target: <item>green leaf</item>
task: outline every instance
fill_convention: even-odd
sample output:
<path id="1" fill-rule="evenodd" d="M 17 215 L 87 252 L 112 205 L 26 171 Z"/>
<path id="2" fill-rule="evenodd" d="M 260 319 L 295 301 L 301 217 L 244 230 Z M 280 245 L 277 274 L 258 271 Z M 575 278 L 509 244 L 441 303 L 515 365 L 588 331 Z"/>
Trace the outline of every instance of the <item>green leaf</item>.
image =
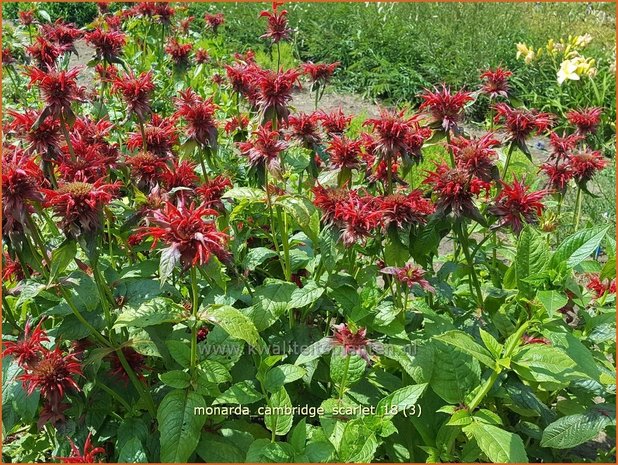
<path id="1" fill-rule="evenodd" d="M 556 383 L 566 385 L 570 380 L 586 376 L 576 370 L 576 363 L 562 350 L 558 348 L 541 344 L 532 344 L 524 347 L 515 354 L 512 359 L 512 366 L 519 376 L 527 381 Z"/>
<path id="2" fill-rule="evenodd" d="M 289 432 L 293 424 L 292 405 L 290 398 L 286 390 L 282 387 L 280 390 L 271 395 L 268 404 L 268 406 L 273 410 L 264 416 L 264 423 L 268 429 L 278 435 L 284 435 Z M 290 413 L 286 413 L 287 409 Z"/>
<path id="3" fill-rule="evenodd" d="M 294 448 L 297 452 L 301 453 L 305 450 L 307 438 L 307 431 L 306 418 L 302 418 L 293 429 L 289 438 L 289 442 Z"/>
<path id="4" fill-rule="evenodd" d="M 189 386 L 191 378 L 189 374 L 181 370 L 172 370 L 172 371 L 160 373 L 159 378 L 163 383 L 171 387 L 179 389 L 183 389 Z"/>
<path id="5" fill-rule="evenodd" d="M 488 332 L 480 328 L 479 330 L 480 336 L 484 344 L 489 350 L 492 354 L 494 358 L 498 359 L 501 355 L 503 350 L 503 346 Z"/>
<path id="6" fill-rule="evenodd" d="M 236 200 L 246 200 L 254 202 L 261 202 L 265 200 L 265 192 L 260 189 L 248 187 L 235 187 L 225 192 L 222 196 L 222 198 L 228 198 Z"/>
<path id="7" fill-rule="evenodd" d="M 552 258 L 550 266 L 554 267 L 558 266 L 562 263 L 565 263 L 567 267 L 572 268 L 588 258 L 600 245 L 610 226 L 598 226 L 592 228 L 581 230 L 569 237 L 556 249 Z"/>
<path id="8" fill-rule="evenodd" d="M 63 272 L 75 257 L 77 252 L 77 244 L 75 240 L 70 239 L 66 239 L 60 246 L 52 252 L 51 265 L 49 283 L 53 282 L 58 275 Z"/>
<path id="9" fill-rule="evenodd" d="M 541 303 L 546 310 L 549 317 L 553 317 L 556 311 L 566 305 L 568 301 L 567 297 L 561 292 L 554 290 L 548 291 L 541 291 L 537 292 L 537 298 Z"/>
<path id="10" fill-rule="evenodd" d="M 426 383 L 422 384 L 406 386 L 393 392 L 378 402 L 376 409 L 377 415 L 384 415 L 388 418 L 394 416 L 394 410 L 401 411 L 416 404 L 428 385 Z"/>
<path id="11" fill-rule="evenodd" d="M 464 428 L 464 431 L 475 439 L 479 447 L 492 463 L 527 463 L 528 459 L 523 441 L 517 434 L 506 431 L 496 426 L 478 422 L 474 422 Z"/>
<path id="12" fill-rule="evenodd" d="M 373 431 L 363 424 L 362 419 L 356 419 L 347 423 L 343 431 L 339 451 L 339 458 L 342 462 L 353 463 L 371 463 L 378 446 L 378 442 Z"/>
<path id="13" fill-rule="evenodd" d="M 280 205 L 295 219 L 299 226 L 315 245 L 318 241 L 318 237 L 320 225 L 320 214 L 317 209 L 309 199 L 303 196 L 280 196 L 274 204 Z"/>
<path id="14" fill-rule="evenodd" d="M 173 359 L 180 365 L 184 368 L 188 368 L 190 365 L 190 348 L 188 344 L 184 342 L 177 340 L 166 340 L 165 343 Z"/>
<path id="15" fill-rule="evenodd" d="M 161 253 L 159 267 L 159 274 L 161 285 L 162 287 L 172 274 L 175 267 L 179 262 L 181 254 L 177 247 L 173 245 L 162 250 Z"/>
<path id="16" fill-rule="evenodd" d="M 155 297 L 155 298 L 140 305 L 136 308 L 129 307 L 120 314 L 113 327 L 123 327 L 130 326 L 140 328 L 166 323 L 175 323 L 181 321 L 184 313 L 184 308 L 171 300 L 163 297 Z"/>
<path id="17" fill-rule="evenodd" d="M 529 277 L 542 271 L 547 265 L 550 253 L 546 242 L 543 238 L 541 234 L 529 226 L 526 226 L 520 236 L 517 247 L 517 253 L 515 261 L 515 268 L 516 278 L 520 291 L 525 295 L 529 295 L 533 289 L 526 281 Z"/>
<path id="18" fill-rule="evenodd" d="M 208 320 L 219 326 L 231 336 L 244 341 L 254 348 L 259 348 L 263 343 L 255 326 L 251 320 L 237 309 L 228 305 L 220 306 L 211 305 L 207 310 L 206 317 Z"/>
<path id="19" fill-rule="evenodd" d="M 196 450 L 198 455 L 207 463 L 241 463 L 245 461 L 245 454 L 235 445 L 220 436 L 205 432 L 202 435 Z"/>
<path id="20" fill-rule="evenodd" d="M 306 364 L 314 360 L 331 351 L 333 347 L 332 341 L 329 337 L 325 337 L 311 345 L 303 350 L 295 362 L 295 365 L 301 365 Z"/>
<path id="21" fill-rule="evenodd" d="M 264 384 L 265 388 L 269 391 L 274 392 L 280 389 L 285 384 L 290 383 L 302 378 L 306 374 L 306 370 L 300 366 L 287 364 L 279 365 L 272 368 L 266 373 Z"/>
<path id="22" fill-rule="evenodd" d="M 118 457 L 118 463 L 147 463 L 148 461 L 144 448 L 141 442 L 138 438 L 134 437 L 128 440 L 124 445 L 120 451 Z"/>
<path id="23" fill-rule="evenodd" d="M 244 264 L 245 268 L 251 271 L 255 270 L 255 268 L 270 258 L 276 257 L 277 256 L 276 252 L 272 250 L 265 247 L 256 247 L 248 251 L 246 256 L 244 260 Z"/>
<path id="24" fill-rule="evenodd" d="M 464 401 L 467 394 L 480 384 L 480 377 L 481 371 L 478 361 L 474 359 L 469 355 L 458 349 L 441 342 L 436 341 L 436 343 L 433 347 L 434 353 L 434 363 L 435 369 L 433 370 L 431 380 L 429 384 L 436 394 L 448 403 L 459 403 Z"/>
<path id="25" fill-rule="evenodd" d="M 553 346 L 563 349 L 570 358 L 575 362 L 579 369 L 593 379 L 599 382 L 600 373 L 593 355 L 591 351 L 578 339 L 570 333 L 552 333 L 547 334 Z"/>
<path id="26" fill-rule="evenodd" d="M 288 308 L 292 309 L 305 307 L 310 305 L 317 301 L 321 297 L 325 290 L 324 287 L 319 286 L 314 280 L 309 280 L 302 288 L 298 288 L 293 291 L 288 304 Z"/>
<path id="27" fill-rule="evenodd" d="M 206 404 L 202 396 L 191 391 L 175 390 L 167 394 L 160 403 L 157 413 L 158 428 L 160 433 L 160 460 L 165 463 L 174 463 L 187 462 L 195 450 L 200 439 L 201 430 L 207 417 L 195 409 L 205 409 Z"/>
<path id="28" fill-rule="evenodd" d="M 547 426 L 543 432 L 540 445 L 543 447 L 549 447 L 557 449 L 568 449 L 579 445 L 595 438 L 604 428 L 612 423 L 612 419 L 597 412 L 587 412 L 583 414 L 568 415 L 559 419 Z"/>
<path id="29" fill-rule="evenodd" d="M 292 294 L 297 288 L 296 284 L 274 279 L 266 281 L 264 285 L 256 289 L 254 297 L 254 304 L 251 315 L 252 319 L 259 331 L 263 331 L 277 321 L 287 310 Z"/>
<path id="30" fill-rule="evenodd" d="M 359 356 L 354 354 L 345 355 L 342 347 L 337 346 L 331 353 L 330 375 L 333 382 L 337 384 L 339 388 L 347 388 L 362 378 L 365 373 L 367 362 Z"/>
<path id="31" fill-rule="evenodd" d="M 233 385 L 227 390 L 213 401 L 213 405 L 224 404 L 238 404 L 242 405 L 249 404 L 259 401 L 263 398 L 263 394 L 259 392 L 254 388 L 255 384 L 253 381 L 245 380 Z"/>
<path id="32" fill-rule="evenodd" d="M 294 454 L 294 449 L 290 444 L 281 442 L 272 442 L 268 439 L 258 439 L 252 443 L 246 457 L 245 462 L 250 463 L 288 463 L 293 462 Z"/>
<path id="33" fill-rule="evenodd" d="M 495 363 L 494 359 L 489 351 L 480 345 L 468 334 L 462 331 L 454 330 L 433 337 L 455 347 L 472 356 L 488 367 L 493 369 L 495 367 Z"/>
<path id="34" fill-rule="evenodd" d="M 42 284 L 31 280 L 27 280 L 21 288 L 21 291 L 18 299 L 15 305 L 15 308 L 20 308 L 27 302 L 31 301 L 36 297 L 46 288 L 45 284 Z"/>

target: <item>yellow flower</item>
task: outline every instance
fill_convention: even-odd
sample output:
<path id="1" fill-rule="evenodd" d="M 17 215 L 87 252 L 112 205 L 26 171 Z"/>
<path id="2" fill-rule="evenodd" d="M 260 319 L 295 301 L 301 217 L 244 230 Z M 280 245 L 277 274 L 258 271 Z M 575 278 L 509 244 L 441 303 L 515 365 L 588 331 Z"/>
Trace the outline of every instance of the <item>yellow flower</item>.
<path id="1" fill-rule="evenodd" d="M 592 78 L 596 75 L 597 71 L 594 65 L 596 63 L 594 59 L 590 59 L 577 55 L 570 59 L 563 61 L 557 74 L 557 80 L 559 85 L 561 85 L 567 80 L 580 80 L 581 76 L 587 76 Z"/>
<path id="2" fill-rule="evenodd" d="M 581 36 L 578 36 L 573 39 L 573 44 L 575 47 L 582 48 L 586 47 L 592 40 L 594 38 L 589 34 L 588 33 Z"/>
<path id="3" fill-rule="evenodd" d="M 516 58 L 518 59 L 523 56 L 525 64 L 530 64 L 535 58 L 535 52 L 531 49 L 524 43 L 517 43 L 516 48 L 517 46 L 517 53 Z"/>
<path id="4" fill-rule="evenodd" d="M 561 64 L 559 70 L 557 74 L 557 81 L 560 86 L 567 80 L 580 80 L 580 76 L 577 73 L 577 64 L 572 60 L 564 60 Z"/>

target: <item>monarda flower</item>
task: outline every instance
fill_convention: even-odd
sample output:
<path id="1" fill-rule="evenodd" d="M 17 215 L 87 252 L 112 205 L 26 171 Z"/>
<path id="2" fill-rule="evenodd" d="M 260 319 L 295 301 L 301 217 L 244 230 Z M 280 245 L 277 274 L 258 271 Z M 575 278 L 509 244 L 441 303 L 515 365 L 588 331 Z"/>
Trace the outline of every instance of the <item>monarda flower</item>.
<path id="1" fill-rule="evenodd" d="M 41 326 L 44 320 L 40 320 L 36 327 L 32 330 L 32 322 L 29 318 L 26 323 L 23 336 L 19 341 L 3 341 L 4 349 L 2 357 L 13 356 L 21 368 L 25 368 L 30 366 L 40 358 L 38 355 L 46 350 L 41 343 L 46 342 L 50 342 L 46 332 Z"/>
<path id="2" fill-rule="evenodd" d="M 335 223 L 342 228 L 342 234 L 341 236 L 343 244 L 348 247 L 358 243 L 362 243 L 368 238 L 373 236 L 376 229 L 383 225 L 384 213 L 380 203 L 376 198 L 369 195 L 360 196 L 357 191 L 349 191 L 347 199 L 336 204 L 334 213 Z"/>
<path id="3" fill-rule="evenodd" d="M 428 129 L 422 130 L 418 124 L 419 116 L 417 115 L 406 117 L 405 111 L 393 112 L 381 109 L 380 118 L 367 120 L 363 125 L 371 125 L 376 133 L 376 137 L 374 140 L 373 150 L 378 152 L 385 157 L 395 159 L 400 156 L 411 156 L 413 159 L 420 160 L 421 155 L 420 150 L 425 139 L 431 135 L 431 130 Z"/>
<path id="4" fill-rule="evenodd" d="M 232 187 L 232 183 L 230 179 L 222 175 L 220 175 L 207 181 L 202 185 L 196 188 L 195 190 L 206 207 L 215 209 L 219 211 L 223 211 L 223 204 L 221 200 L 222 196 L 226 191 L 227 189 Z"/>
<path id="5" fill-rule="evenodd" d="M 333 347 L 339 347 L 343 350 L 343 354 L 347 356 L 352 354 L 357 355 L 369 362 L 369 355 L 367 349 L 371 347 L 372 341 L 367 338 L 367 330 L 364 328 L 359 328 L 356 332 L 352 332 L 347 324 L 341 322 L 341 324 L 333 326 L 333 334 L 330 338 L 330 342 Z"/>
<path id="6" fill-rule="evenodd" d="M 352 140 L 344 136 L 334 136 L 325 151 L 329 154 L 331 167 L 332 166 L 337 169 L 358 169 L 360 166 L 361 158 L 362 142 L 359 140 Z"/>
<path id="7" fill-rule="evenodd" d="M 93 183 L 76 182 L 61 183 L 56 190 L 44 190 L 46 197 L 46 207 L 51 207 L 58 216 L 62 217 L 62 226 L 66 233 L 76 236 L 83 232 L 95 231 L 100 227 L 101 223 L 102 208 L 110 202 L 116 195 L 120 186 L 119 182 L 108 184 L 102 178 Z"/>
<path id="8" fill-rule="evenodd" d="M 96 75 L 101 83 L 112 83 L 119 78 L 118 71 L 117 67 L 113 64 L 105 65 L 102 63 L 97 63 L 95 66 L 95 71 Z"/>
<path id="9" fill-rule="evenodd" d="M 116 78 L 113 82 L 112 92 L 120 93 L 127 106 L 128 111 L 136 115 L 141 121 L 145 121 L 147 116 L 151 113 L 150 99 L 155 86 L 152 80 L 152 72 L 142 73 L 136 77 L 131 71 L 131 74 Z"/>
<path id="10" fill-rule="evenodd" d="M 41 119 L 51 116 L 62 120 L 72 124 L 76 117 L 71 107 L 72 103 L 78 101 L 82 101 L 84 89 L 77 86 L 77 77 L 81 68 L 74 68 L 68 71 L 63 71 L 51 70 L 45 71 L 31 66 L 28 70 L 28 74 L 30 78 L 30 86 L 37 85 L 41 91 L 46 106 L 41 115 Z"/>
<path id="11" fill-rule="evenodd" d="M 489 69 L 483 72 L 480 77 L 483 82 L 481 89 L 481 92 L 487 95 L 491 99 L 495 99 L 499 97 L 507 98 L 510 88 L 509 83 L 509 79 L 512 75 L 511 71 L 499 67 L 494 70 Z"/>
<path id="12" fill-rule="evenodd" d="M 60 142 L 61 136 L 60 121 L 51 117 L 43 117 L 42 112 L 37 112 L 31 109 L 25 109 L 22 113 L 12 110 L 7 110 L 7 114 L 14 119 L 9 122 L 7 127 L 9 131 L 14 132 L 16 137 L 24 143 L 26 151 L 31 154 L 39 154 L 44 158 L 49 160 L 56 157 L 60 152 Z"/>
<path id="13" fill-rule="evenodd" d="M 594 107 L 577 110 L 572 110 L 567 113 L 567 121 L 576 127 L 579 134 L 584 135 L 595 133 L 601 121 L 602 108 Z"/>
<path id="14" fill-rule="evenodd" d="M 435 212 L 435 208 L 429 199 L 423 198 L 423 193 L 419 190 L 414 190 L 408 194 L 396 193 L 383 197 L 381 201 L 381 207 L 383 211 L 383 219 L 385 227 L 393 225 L 400 229 L 407 226 L 425 224 L 428 216 Z"/>
<path id="15" fill-rule="evenodd" d="M 28 27 L 34 23 L 35 21 L 35 10 L 33 9 L 29 9 L 27 10 L 23 10 L 18 12 L 18 15 L 19 21 L 23 26 Z"/>
<path id="16" fill-rule="evenodd" d="M 602 297 L 606 294 L 616 294 L 616 280 L 615 278 L 611 280 L 609 279 L 601 280 L 599 274 L 590 274 L 588 277 L 588 281 L 586 285 L 587 289 L 593 292 L 596 299 L 600 299 Z"/>
<path id="17" fill-rule="evenodd" d="M 336 206 L 341 202 L 346 201 L 350 194 L 348 189 L 327 187 L 326 188 L 318 184 L 312 188 L 314 198 L 313 204 L 322 211 L 322 221 L 327 224 L 333 224 L 335 220 L 335 216 Z"/>
<path id="18" fill-rule="evenodd" d="M 54 24 L 46 24 L 41 27 L 41 33 L 49 40 L 57 44 L 63 52 L 72 52 L 76 53 L 74 42 L 84 36 L 84 31 L 77 28 L 74 24 L 66 23 L 59 18 Z"/>
<path id="19" fill-rule="evenodd" d="M 288 12 L 284 9 L 277 13 L 276 4 L 273 12 L 266 11 L 262 11 L 259 16 L 267 18 L 267 32 L 260 37 L 270 39 L 274 43 L 289 39 L 292 31 L 289 27 L 287 17 Z"/>
<path id="20" fill-rule="evenodd" d="M 279 71 L 265 70 L 255 75 L 254 82 L 257 88 L 257 102 L 265 122 L 271 121 L 275 118 L 279 121 L 288 121 L 289 111 L 287 106 L 292 97 L 291 93 L 295 85 L 299 82 L 298 78 L 300 74 L 297 70 L 290 69 L 285 71 Z"/>
<path id="21" fill-rule="evenodd" d="M 194 140 L 203 147 L 206 146 L 216 150 L 218 132 L 215 117 L 216 106 L 211 99 L 203 99 L 191 89 L 180 92 L 180 97 L 176 99 L 176 110 L 175 117 L 182 117 L 187 123 L 186 133 L 188 137 Z"/>
<path id="22" fill-rule="evenodd" d="M 564 134 L 560 137 L 557 133 L 553 132 L 550 135 L 550 140 L 551 152 L 550 159 L 559 160 L 564 160 L 568 158 L 573 150 L 576 148 L 578 143 L 585 138 L 581 135 L 577 133 L 569 135 Z"/>
<path id="23" fill-rule="evenodd" d="M 154 186 L 161 178 L 161 175 L 166 168 L 166 164 L 164 160 L 156 155 L 149 152 L 139 152 L 136 154 L 125 159 L 125 164 L 130 167 L 132 177 L 140 189 L 148 190 Z"/>
<path id="24" fill-rule="evenodd" d="M 330 63 L 332 64 L 317 64 L 310 62 L 305 63 L 301 63 L 301 67 L 303 74 L 310 77 L 313 86 L 319 86 L 324 87 L 329 81 L 337 67 L 339 66 L 340 62 Z"/>
<path id="25" fill-rule="evenodd" d="M 178 138 L 174 118 L 162 118 L 158 115 L 154 114 L 150 123 L 144 125 L 144 135 L 146 139 L 146 150 L 162 158 L 169 158 L 173 156 L 173 148 L 178 142 Z M 142 132 L 138 132 L 130 133 L 127 143 L 127 147 L 131 150 L 138 150 L 143 148 L 144 144 Z"/>
<path id="26" fill-rule="evenodd" d="M 5 66 L 10 66 L 16 63 L 17 61 L 13 54 L 13 50 L 12 49 L 8 47 L 4 47 L 1 52 L 2 56 L 2 65 Z"/>
<path id="27" fill-rule="evenodd" d="M 299 113 L 296 115 L 290 115 L 288 122 L 288 133 L 291 138 L 303 143 L 304 147 L 311 148 L 320 143 L 321 139 L 318 130 L 318 115 L 315 113 L 308 114 L 304 113 Z"/>
<path id="28" fill-rule="evenodd" d="M 195 16 L 189 16 L 180 20 L 179 27 L 180 31 L 185 35 L 189 33 L 191 24 L 192 24 L 195 19 Z"/>
<path id="29" fill-rule="evenodd" d="M 154 15 L 159 23 L 165 26 L 170 26 L 172 18 L 177 11 L 166 2 L 158 2 L 154 4 Z"/>
<path id="30" fill-rule="evenodd" d="M 548 178 L 548 186 L 551 190 L 565 194 L 569 181 L 573 179 L 574 175 L 572 168 L 568 162 L 560 162 L 556 163 L 545 163 L 539 168 Z"/>
<path id="31" fill-rule="evenodd" d="M 525 224 L 536 224 L 543 210 L 544 206 L 542 199 L 551 191 L 545 190 L 531 192 L 524 182 L 514 179 L 513 184 L 508 184 L 501 181 L 503 187 L 494 204 L 487 210 L 491 213 L 499 218 L 497 223 L 491 227 L 494 229 L 506 226 L 510 227 L 513 232 L 518 235 L 522 230 Z"/>
<path id="32" fill-rule="evenodd" d="M 187 188 L 192 189 L 197 185 L 199 178 L 195 171 L 195 164 L 188 160 L 179 161 L 178 159 L 172 159 L 171 167 L 170 165 L 162 173 L 161 178 L 164 186 L 169 190 L 177 188 Z"/>
<path id="33" fill-rule="evenodd" d="M 18 282 L 24 279 L 25 277 L 22 267 L 18 260 L 14 260 L 6 251 L 2 255 L 2 279 L 4 283 L 14 282 Z"/>
<path id="34" fill-rule="evenodd" d="M 339 108 L 329 113 L 322 112 L 318 113 L 318 117 L 324 129 L 329 136 L 340 135 L 346 130 L 352 119 L 352 117 L 344 114 L 340 107 Z"/>
<path id="35" fill-rule="evenodd" d="M 126 35 L 122 32 L 118 30 L 114 30 L 106 31 L 101 28 L 97 28 L 92 31 L 85 34 L 85 41 L 95 48 L 96 59 L 105 61 L 108 64 L 119 63 L 123 48 L 126 44 Z"/>
<path id="36" fill-rule="evenodd" d="M 182 44 L 175 38 L 171 38 L 165 46 L 165 51 L 170 57 L 175 66 L 180 68 L 185 67 L 189 64 L 189 56 L 193 47 L 190 43 Z"/>
<path id="37" fill-rule="evenodd" d="M 219 27 L 225 23 L 224 15 L 221 13 L 217 13 L 213 14 L 207 13 L 204 16 L 204 20 L 208 28 L 210 28 L 214 34 L 217 34 Z"/>
<path id="38" fill-rule="evenodd" d="M 408 263 L 402 267 L 386 267 L 381 270 L 382 273 L 392 275 L 399 282 L 411 289 L 416 285 L 420 286 L 425 292 L 435 292 L 435 290 L 425 278 L 424 279 L 425 272 L 422 268 L 412 263 Z"/>
<path id="39" fill-rule="evenodd" d="M 595 174 L 603 169 L 607 166 L 608 162 L 603 156 L 600 151 L 592 151 L 588 149 L 572 154 L 568 161 L 575 179 L 578 184 L 586 184 Z"/>
<path id="40" fill-rule="evenodd" d="M 62 52 L 58 46 L 44 38 L 39 36 L 32 45 L 26 47 L 27 54 L 32 57 L 35 62 L 37 67 L 42 70 L 47 70 L 55 67 L 56 61 Z"/>
<path id="41" fill-rule="evenodd" d="M 547 113 L 542 113 L 535 110 L 529 110 L 521 108 L 515 109 L 504 103 L 499 103 L 495 105 L 496 114 L 495 119 L 495 123 L 504 122 L 505 128 L 508 134 L 507 140 L 515 143 L 521 148 L 524 153 L 528 153 L 525 143 L 526 139 L 534 133 L 540 134 L 548 130 L 553 125 L 553 119 L 551 115 Z"/>
<path id="42" fill-rule="evenodd" d="M 83 453 L 80 450 L 70 438 L 67 438 L 71 446 L 71 453 L 69 457 L 55 457 L 55 459 L 60 460 L 61 463 L 96 463 L 96 456 L 98 455 L 105 454 L 105 449 L 101 447 L 94 447 L 91 443 L 91 437 L 92 433 L 89 432 L 84 444 Z"/>
<path id="43" fill-rule="evenodd" d="M 204 64 L 210 62 L 211 58 L 210 55 L 207 50 L 200 48 L 196 50 L 195 55 L 195 62 L 199 64 Z"/>
<path id="44" fill-rule="evenodd" d="M 236 132 L 245 132 L 249 124 L 249 117 L 246 115 L 235 115 L 226 121 L 224 129 L 227 134 L 229 135 Z"/>
<path id="45" fill-rule="evenodd" d="M 239 142 L 237 144 L 242 154 L 248 157 L 249 163 L 252 167 L 258 167 L 263 166 L 274 173 L 278 173 L 280 169 L 279 157 L 282 151 L 287 148 L 287 143 L 280 139 L 280 133 L 271 129 L 271 125 L 267 124 L 258 128 L 253 134 L 252 139 L 246 142 Z"/>
<path id="46" fill-rule="evenodd" d="M 455 158 L 457 167 L 486 182 L 493 180 L 498 178 L 499 174 L 494 162 L 497 158 L 497 152 L 493 149 L 499 146 L 500 142 L 491 133 L 487 133 L 481 137 L 468 139 L 464 137 L 454 137 L 451 141 L 450 149 L 453 153 Z"/>
<path id="47" fill-rule="evenodd" d="M 524 345 L 534 344 L 551 345 L 551 341 L 548 339 L 544 337 L 540 336 L 535 337 L 527 334 L 523 334 L 521 340 Z"/>
<path id="48" fill-rule="evenodd" d="M 67 146 L 64 147 L 64 151 L 58 161 L 58 168 L 64 181 L 74 181 L 93 182 L 106 176 L 110 168 L 114 168 L 116 164 L 116 160 L 117 152 L 99 143 L 93 143 L 81 137 L 81 135 L 74 133 L 71 137 L 73 152 L 75 155 L 75 159 L 72 158 Z"/>
<path id="49" fill-rule="evenodd" d="M 149 236 L 154 239 L 152 249 L 156 247 L 159 241 L 163 242 L 169 247 L 162 252 L 162 256 L 166 257 L 172 265 L 179 263 L 186 269 L 192 266 L 206 264 L 213 254 L 224 263 L 229 261 L 229 253 L 226 249 L 228 235 L 218 230 L 214 218 L 218 216 L 218 212 L 202 205 L 198 207 L 192 204 L 188 207 L 182 204 L 177 207 L 171 203 L 166 202 L 162 210 L 153 212 L 149 220 L 150 226 L 143 227 L 139 234 L 141 238 Z"/>
<path id="50" fill-rule="evenodd" d="M 441 89 L 434 88 L 434 91 L 426 90 L 421 96 L 423 102 L 418 109 L 426 110 L 433 121 L 432 123 L 440 127 L 445 131 L 453 130 L 457 133 L 457 124 L 461 117 L 462 112 L 467 103 L 474 100 L 470 93 L 461 90 L 454 93 L 443 84 Z"/>

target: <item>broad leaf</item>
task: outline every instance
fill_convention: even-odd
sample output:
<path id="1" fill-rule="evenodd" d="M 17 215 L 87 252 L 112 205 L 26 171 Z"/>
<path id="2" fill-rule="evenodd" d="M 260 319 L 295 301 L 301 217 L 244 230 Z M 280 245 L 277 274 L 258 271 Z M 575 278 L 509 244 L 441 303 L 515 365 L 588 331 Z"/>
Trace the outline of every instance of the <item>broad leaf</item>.
<path id="1" fill-rule="evenodd" d="M 527 463 L 528 459 L 523 441 L 517 434 L 506 431 L 496 426 L 491 425 L 475 421 L 468 426 L 464 428 L 464 431 L 472 436 L 476 441 L 479 447 L 492 463 Z"/>
<path id="2" fill-rule="evenodd" d="M 488 367 L 493 369 L 495 367 L 495 363 L 494 359 L 489 351 L 480 345 L 468 334 L 462 331 L 456 330 L 452 330 L 440 335 L 433 337 L 457 348 L 470 355 Z"/>
<path id="3" fill-rule="evenodd" d="M 598 226 L 592 228 L 581 230 L 569 237 L 561 244 L 557 248 L 551 260 L 551 266 L 558 266 L 562 263 L 565 263 L 567 267 L 572 268 L 588 258 L 600 245 L 610 226 Z"/>
<path id="4" fill-rule="evenodd" d="M 599 413 L 590 411 L 583 414 L 568 415 L 559 419 L 547 426 L 543 433 L 541 441 L 541 446 L 559 449 L 568 449 L 577 446 L 595 438 L 604 428 L 612 423 L 612 418 Z"/>

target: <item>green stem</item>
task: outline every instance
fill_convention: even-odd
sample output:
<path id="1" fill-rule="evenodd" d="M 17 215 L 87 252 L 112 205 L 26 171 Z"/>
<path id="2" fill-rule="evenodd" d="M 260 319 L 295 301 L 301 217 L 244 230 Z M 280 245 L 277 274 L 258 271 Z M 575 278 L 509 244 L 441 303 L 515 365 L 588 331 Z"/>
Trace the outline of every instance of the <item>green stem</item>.
<path id="1" fill-rule="evenodd" d="M 472 255 L 470 254 L 470 250 L 468 234 L 466 226 L 464 225 L 462 221 L 458 221 L 458 232 L 462 246 L 463 251 L 467 262 L 470 269 L 470 276 L 471 276 L 473 285 L 476 291 L 477 297 L 477 301 L 480 308 L 483 309 L 484 305 L 482 293 L 480 283 L 474 265 L 474 261 Z"/>
<path id="2" fill-rule="evenodd" d="M 351 355 L 347 355 L 346 363 L 345 368 L 340 387 L 339 394 L 339 400 L 343 399 L 343 398 L 345 391 L 347 381 L 347 377 L 349 369 L 351 359 Z"/>
<path id="3" fill-rule="evenodd" d="M 474 411 L 483 400 L 491 389 L 501 373 L 498 371 L 493 371 L 489 378 L 488 378 L 480 391 L 479 391 L 468 405 L 468 408 L 470 412 Z"/>
<path id="4" fill-rule="evenodd" d="M 121 349 L 117 347 L 116 351 L 122 366 L 129 377 L 132 383 L 139 394 L 146 404 L 148 410 L 153 418 L 156 417 L 156 409 L 150 392 L 146 390 L 135 374 L 135 373 L 131 367 L 128 363 Z"/>
<path id="5" fill-rule="evenodd" d="M 516 145 L 512 142 L 509 146 L 502 176 L 502 180 L 506 182 L 506 178 L 511 159 L 515 146 Z"/>
<path id="6" fill-rule="evenodd" d="M 10 306 L 6 298 L 5 294 L 5 290 L 6 289 L 2 288 L 2 304 L 3 308 L 2 315 L 5 316 L 8 321 L 19 333 L 23 333 L 23 329 L 18 324 L 13 314 Z"/>
<path id="7" fill-rule="evenodd" d="M 582 206 L 583 200 L 582 191 L 581 187 L 578 186 L 576 197 L 575 206 L 574 216 L 573 220 L 574 228 L 574 232 L 578 231 L 579 222 L 580 224 Z"/>
<path id="8" fill-rule="evenodd" d="M 198 300 L 197 270 L 194 266 L 193 266 L 190 271 L 192 301 L 192 315 L 191 342 L 190 365 L 192 376 L 194 376 L 197 368 L 197 335 L 198 331 L 197 324 Z"/>
<path id="9" fill-rule="evenodd" d="M 125 409 L 129 412 L 133 410 L 127 401 L 126 401 L 116 392 L 115 391 L 99 381 L 95 381 L 95 385 L 100 388 L 106 392 L 120 403 L 122 404 Z"/>
<path id="10" fill-rule="evenodd" d="M 446 135 L 447 151 L 449 154 L 451 165 L 451 167 L 454 168 L 456 167 L 456 162 L 454 154 L 451 145 L 451 139 L 450 130 L 446 130 Z"/>

